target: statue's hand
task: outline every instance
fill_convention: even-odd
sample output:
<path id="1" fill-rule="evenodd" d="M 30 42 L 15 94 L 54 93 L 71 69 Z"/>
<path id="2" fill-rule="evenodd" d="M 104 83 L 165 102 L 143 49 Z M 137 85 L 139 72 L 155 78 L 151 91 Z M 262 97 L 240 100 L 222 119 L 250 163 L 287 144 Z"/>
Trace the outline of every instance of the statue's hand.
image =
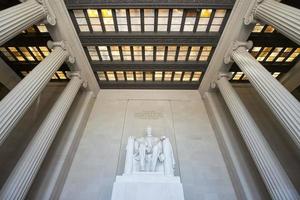
<path id="1" fill-rule="evenodd" d="M 165 156 L 162 152 L 159 156 L 159 161 L 162 162 L 165 160 Z"/>

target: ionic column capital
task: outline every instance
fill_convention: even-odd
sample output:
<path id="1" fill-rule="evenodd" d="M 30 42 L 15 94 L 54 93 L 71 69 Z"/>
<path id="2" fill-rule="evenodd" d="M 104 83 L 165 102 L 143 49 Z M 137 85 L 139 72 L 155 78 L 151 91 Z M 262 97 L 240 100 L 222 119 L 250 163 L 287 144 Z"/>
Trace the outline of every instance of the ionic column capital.
<path id="1" fill-rule="evenodd" d="M 232 78 L 232 74 L 229 72 L 225 73 L 219 73 L 218 78 L 217 76 L 217 80 L 219 80 L 224 77 L 225 78 L 228 80 L 230 80 Z"/>
<path id="2" fill-rule="evenodd" d="M 47 42 L 47 44 L 48 48 L 53 49 L 56 47 L 59 47 L 68 52 L 69 55 L 67 59 L 66 60 L 67 64 L 71 65 L 75 63 L 75 57 L 74 57 L 71 55 L 70 54 L 69 46 L 63 41 L 55 41 L 55 42 L 50 40 L 50 41 Z"/>
<path id="3" fill-rule="evenodd" d="M 79 77 L 77 78 L 82 79 L 82 85 L 85 89 L 87 86 L 87 81 L 83 79 L 83 78 L 80 71 L 68 71 L 67 70 L 66 75 L 69 79 L 72 79 L 74 77 Z"/>
<path id="4" fill-rule="evenodd" d="M 257 20 L 255 18 L 255 13 L 257 8 L 259 4 L 263 2 L 265 0 L 254 0 L 249 7 L 248 11 L 247 11 L 245 16 L 244 19 L 244 24 L 246 25 L 253 24 L 257 23 Z"/>
<path id="5" fill-rule="evenodd" d="M 66 50 L 66 45 L 64 41 L 53 41 L 49 40 L 47 43 L 48 48 L 53 49 L 51 48 L 60 47 L 65 50 Z"/>
<path id="6" fill-rule="evenodd" d="M 210 88 L 215 89 L 217 87 L 217 83 L 216 82 L 222 78 L 224 77 L 225 78 L 228 80 L 230 80 L 232 78 L 232 74 L 229 72 L 223 72 L 218 74 L 217 79 L 216 81 L 211 82 L 210 87 Z"/>
<path id="7" fill-rule="evenodd" d="M 240 50 L 245 50 L 245 51 L 249 49 L 253 46 L 253 42 L 251 41 L 244 42 L 238 41 L 234 41 L 230 46 L 225 54 L 224 59 L 224 63 L 227 64 L 234 62 L 232 58 L 232 55 L 233 51 Z"/>
<path id="8" fill-rule="evenodd" d="M 48 0 L 33 0 L 35 1 L 42 5 L 44 9 L 47 14 L 46 17 L 43 21 L 43 23 L 52 25 L 53 27 L 56 23 L 56 18 L 52 9 L 48 2 Z M 31 0 L 20 0 L 18 1 L 23 2 L 29 1 Z"/>

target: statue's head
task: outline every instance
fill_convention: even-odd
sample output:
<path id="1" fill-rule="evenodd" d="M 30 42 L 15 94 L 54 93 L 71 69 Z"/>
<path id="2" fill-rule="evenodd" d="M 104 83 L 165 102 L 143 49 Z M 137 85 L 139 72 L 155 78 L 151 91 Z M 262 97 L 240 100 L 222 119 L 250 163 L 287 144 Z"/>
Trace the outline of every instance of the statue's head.
<path id="1" fill-rule="evenodd" d="M 152 136 L 152 129 L 149 125 L 146 129 L 146 135 L 148 136 Z"/>

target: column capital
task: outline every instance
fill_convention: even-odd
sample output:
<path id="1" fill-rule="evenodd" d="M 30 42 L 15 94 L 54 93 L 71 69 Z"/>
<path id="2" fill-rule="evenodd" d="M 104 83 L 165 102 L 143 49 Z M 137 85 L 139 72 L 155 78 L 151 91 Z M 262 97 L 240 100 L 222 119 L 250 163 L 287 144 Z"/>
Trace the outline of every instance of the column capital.
<path id="1" fill-rule="evenodd" d="M 60 47 L 65 50 L 66 50 L 66 45 L 64 41 L 56 41 L 56 42 L 49 40 L 47 43 L 48 48 L 52 49 L 52 48 L 56 47 Z"/>
<path id="2" fill-rule="evenodd" d="M 49 24 L 53 26 L 56 24 L 56 18 L 54 13 L 51 7 L 48 2 L 48 0 L 35 0 L 38 2 L 42 5 L 43 5 L 43 6 L 47 13 L 46 19 L 43 21 L 45 24 Z"/>
<path id="3" fill-rule="evenodd" d="M 80 72 L 81 71 L 68 71 L 70 72 L 66 72 L 67 77 L 70 79 L 72 79 L 72 77 L 77 77 L 82 80 L 82 85 L 85 89 L 87 86 L 87 81 L 83 80 L 82 76 Z"/>
<path id="4" fill-rule="evenodd" d="M 232 77 L 232 73 L 228 72 L 221 72 L 223 73 L 219 73 L 217 77 L 217 80 L 214 81 L 210 83 L 210 88 L 215 89 L 217 85 L 217 84 L 216 82 L 222 78 L 224 77 L 225 78 L 228 80 L 230 80 Z"/>
<path id="5" fill-rule="evenodd" d="M 64 41 L 57 41 L 55 42 L 50 40 L 50 41 L 47 42 L 47 46 L 51 49 L 57 47 L 59 47 L 66 51 L 70 54 L 69 47 Z M 74 64 L 76 60 L 75 61 L 75 57 L 74 57 L 70 55 L 69 55 L 66 61 L 68 65 L 69 63 L 70 65 Z"/>
<path id="6" fill-rule="evenodd" d="M 226 73 L 219 73 L 217 79 L 218 80 L 219 80 L 224 77 L 225 78 L 228 80 L 230 80 L 232 77 L 232 73 L 228 72 Z"/>
<path id="7" fill-rule="evenodd" d="M 71 79 L 73 77 L 77 77 L 81 79 L 81 73 L 78 71 L 67 71 L 66 74 L 69 79 Z"/>
<path id="8" fill-rule="evenodd" d="M 225 54 L 224 59 L 224 63 L 227 64 L 232 63 L 233 61 L 232 56 L 231 58 L 233 51 L 234 51 L 238 49 L 242 49 L 246 50 L 251 48 L 253 46 L 253 42 L 251 41 L 244 42 L 238 41 L 234 41 L 229 47 Z"/>
<path id="9" fill-rule="evenodd" d="M 264 1 L 265 0 L 254 0 L 250 5 L 248 10 L 247 10 L 246 14 L 244 18 L 244 24 L 247 25 L 257 23 L 257 21 L 254 16 L 255 16 L 255 12 L 258 5 Z"/>
<path id="10" fill-rule="evenodd" d="M 33 0 L 42 5 L 44 9 L 47 14 L 45 20 L 44 18 L 43 23 L 52 25 L 53 27 L 56 23 L 56 18 L 52 9 L 48 2 L 48 0 Z M 18 0 L 21 2 L 26 2 L 31 0 Z"/>

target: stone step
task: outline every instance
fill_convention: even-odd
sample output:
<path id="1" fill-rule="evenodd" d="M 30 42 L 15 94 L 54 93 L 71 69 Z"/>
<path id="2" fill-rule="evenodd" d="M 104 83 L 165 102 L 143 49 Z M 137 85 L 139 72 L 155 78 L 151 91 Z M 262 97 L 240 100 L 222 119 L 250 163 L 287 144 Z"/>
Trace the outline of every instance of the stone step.
<path id="1" fill-rule="evenodd" d="M 146 174 L 142 175 L 138 174 L 140 175 L 129 175 L 117 176 L 116 178 L 116 182 L 136 182 L 149 183 L 153 182 L 154 183 L 180 183 L 180 179 L 181 178 L 172 176 L 156 175 L 148 175 Z"/>
<path id="2" fill-rule="evenodd" d="M 112 200 L 184 200 L 183 189 L 179 177 L 147 176 L 148 175 L 140 176 L 129 175 L 127 176 L 118 176 L 115 183 L 114 183 L 112 195 Z"/>

